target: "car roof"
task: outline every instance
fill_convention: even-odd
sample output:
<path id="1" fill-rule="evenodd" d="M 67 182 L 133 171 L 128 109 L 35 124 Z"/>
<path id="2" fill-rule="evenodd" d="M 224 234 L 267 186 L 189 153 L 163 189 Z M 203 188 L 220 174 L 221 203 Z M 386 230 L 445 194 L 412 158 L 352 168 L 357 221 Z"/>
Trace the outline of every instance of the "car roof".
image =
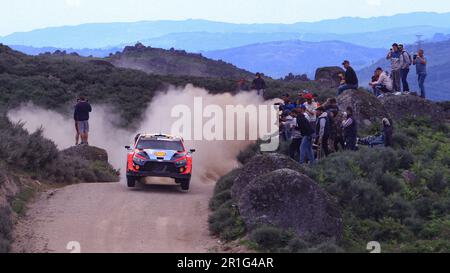
<path id="1" fill-rule="evenodd" d="M 170 141 L 183 141 L 183 138 L 175 136 L 164 134 L 140 134 L 139 140 L 143 140 L 141 139 L 148 140 L 153 140 Z"/>

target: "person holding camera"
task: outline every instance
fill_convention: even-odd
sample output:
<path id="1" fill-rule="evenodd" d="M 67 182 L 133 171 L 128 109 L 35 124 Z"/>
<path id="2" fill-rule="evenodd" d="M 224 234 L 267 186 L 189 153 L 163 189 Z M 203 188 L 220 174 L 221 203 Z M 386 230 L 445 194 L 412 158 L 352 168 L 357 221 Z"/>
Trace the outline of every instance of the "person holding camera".
<path id="1" fill-rule="evenodd" d="M 421 97 L 425 99 L 426 98 L 425 85 L 424 87 L 425 80 L 427 76 L 427 60 L 424 55 L 424 51 L 423 49 L 419 49 L 418 54 L 414 56 L 413 64 L 416 66 L 416 71 L 418 78 L 418 82 L 421 93 Z"/>
<path id="2" fill-rule="evenodd" d="M 391 49 L 386 58 L 386 59 L 391 61 L 391 76 L 393 83 L 393 91 L 396 92 L 400 92 L 401 90 L 401 69 L 402 67 L 400 58 L 401 54 L 398 43 L 394 43 Z"/>

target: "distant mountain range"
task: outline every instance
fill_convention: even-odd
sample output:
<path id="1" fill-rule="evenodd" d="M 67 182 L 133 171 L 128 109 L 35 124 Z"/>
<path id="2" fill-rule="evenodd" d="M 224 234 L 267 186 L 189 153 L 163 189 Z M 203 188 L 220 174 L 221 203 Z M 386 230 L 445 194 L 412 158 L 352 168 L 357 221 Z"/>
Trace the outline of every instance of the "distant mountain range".
<path id="1" fill-rule="evenodd" d="M 211 46 L 193 47 L 194 42 L 201 44 L 215 44 L 210 41 L 221 37 L 219 34 L 236 34 L 222 37 L 222 41 L 231 37 L 228 47 L 241 46 L 243 42 L 247 43 L 249 39 L 254 43 L 261 42 L 269 42 L 267 35 L 258 36 L 254 34 L 274 34 L 278 40 L 287 40 L 294 38 L 311 41 L 338 40 L 350 42 L 366 46 L 379 47 L 393 40 L 402 40 L 406 43 L 414 39 L 416 34 L 423 34 L 425 38 L 431 38 L 437 33 L 450 34 L 450 13 L 410 13 L 386 17 L 364 18 L 345 18 L 312 22 L 305 22 L 290 24 L 237 24 L 197 20 L 173 21 L 150 21 L 130 23 L 108 23 L 86 24 L 75 26 L 54 27 L 25 32 L 16 33 L 0 38 L 0 42 L 9 45 L 21 45 L 37 47 L 74 48 L 108 48 L 126 44 L 133 44 L 138 41 L 147 41 L 151 46 L 174 47 L 193 51 L 223 49 Z M 198 33 L 185 42 L 187 36 L 179 33 Z M 197 35 L 204 32 L 217 34 L 215 36 Z M 243 38 L 244 34 L 254 35 Z M 296 33 L 300 37 L 293 37 Z M 366 34 L 361 36 L 361 32 Z"/>
<path id="2" fill-rule="evenodd" d="M 312 78 L 316 70 L 319 67 L 340 65 L 344 59 L 349 59 L 354 67 L 358 69 L 371 65 L 387 52 L 385 49 L 379 49 L 367 48 L 347 43 L 337 41 L 319 42 L 289 41 L 283 41 L 279 42 L 275 42 L 256 44 L 235 48 L 217 51 L 205 52 L 204 56 L 217 60 L 222 60 L 233 64 L 237 66 L 253 72 L 262 72 L 272 77 L 279 78 L 285 76 L 290 73 L 299 74 L 307 73 Z"/>
<path id="3" fill-rule="evenodd" d="M 428 95 L 430 99 L 438 101 L 446 100 L 450 100 L 450 40 L 432 43 L 425 43 L 421 46 L 425 51 L 426 58 L 428 59 L 428 76 L 426 82 L 426 86 L 428 91 Z M 383 58 L 380 59 L 372 65 L 359 71 L 358 74 L 361 80 L 361 84 L 367 85 L 374 71 L 377 67 L 381 67 L 389 71 L 390 69 L 390 62 Z M 411 85 L 411 89 L 415 91 L 419 90 L 417 83 L 415 67 L 411 67 L 411 71 L 409 75 L 409 81 Z M 413 54 L 418 51 L 416 46 L 409 46 L 412 55 Z"/>

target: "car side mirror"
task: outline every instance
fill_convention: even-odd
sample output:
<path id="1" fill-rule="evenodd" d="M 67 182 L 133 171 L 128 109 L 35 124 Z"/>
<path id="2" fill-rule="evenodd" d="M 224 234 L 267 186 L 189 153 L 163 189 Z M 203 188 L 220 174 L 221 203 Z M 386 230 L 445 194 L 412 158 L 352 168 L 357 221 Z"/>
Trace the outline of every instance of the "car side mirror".
<path id="1" fill-rule="evenodd" d="M 130 150 L 131 148 L 131 146 L 125 146 L 125 149 Z"/>
<path id="2" fill-rule="evenodd" d="M 195 153 L 196 151 L 196 149 L 191 149 L 190 151 L 191 153 Z"/>

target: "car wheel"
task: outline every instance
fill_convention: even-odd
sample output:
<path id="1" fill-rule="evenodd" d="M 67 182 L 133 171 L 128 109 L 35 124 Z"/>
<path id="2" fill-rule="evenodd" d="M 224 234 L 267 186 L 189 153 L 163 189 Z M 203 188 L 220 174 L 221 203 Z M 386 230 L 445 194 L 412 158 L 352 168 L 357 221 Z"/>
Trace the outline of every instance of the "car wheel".
<path id="1" fill-rule="evenodd" d="M 127 176 L 127 184 L 129 188 L 134 188 L 136 185 L 136 179 L 135 177 Z"/>
<path id="2" fill-rule="evenodd" d="M 184 179 L 182 180 L 181 181 L 181 189 L 185 191 L 188 191 L 190 187 L 190 179 Z"/>

